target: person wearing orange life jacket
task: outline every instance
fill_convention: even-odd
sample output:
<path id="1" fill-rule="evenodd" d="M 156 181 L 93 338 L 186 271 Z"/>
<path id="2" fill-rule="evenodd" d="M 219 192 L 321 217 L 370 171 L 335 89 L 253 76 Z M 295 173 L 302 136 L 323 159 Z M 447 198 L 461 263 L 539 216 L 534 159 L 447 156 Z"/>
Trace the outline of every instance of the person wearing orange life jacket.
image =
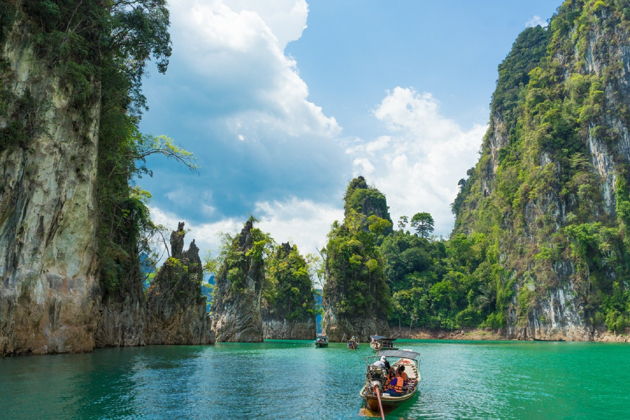
<path id="1" fill-rule="evenodd" d="M 386 392 L 392 396 L 399 396 L 403 395 L 403 390 L 404 380 L 401 376 L 397 375 L 392 378 L 389 382 L 386 387 Z"/>
<path id="2" fill-rule="evenodd" d="M 404 365 L 400 365 L 397 369 L 397 376 L 401 376 L 406 383 L 409 379 L 408 376 L 405 372 L 405 367 Z"/>

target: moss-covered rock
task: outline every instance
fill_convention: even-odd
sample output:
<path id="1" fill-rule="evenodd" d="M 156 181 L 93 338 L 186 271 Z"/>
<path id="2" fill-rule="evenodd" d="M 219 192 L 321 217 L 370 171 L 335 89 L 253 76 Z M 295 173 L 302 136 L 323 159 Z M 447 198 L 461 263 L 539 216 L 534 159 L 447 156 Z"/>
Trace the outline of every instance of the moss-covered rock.
<path id="1" fill-rule="evenodd" d="M 391 231 L 391 224 L 384 195 L 374 188 L 369 187 L 362 176 L 351 181 L 345 197 L 346 214 L 342 224 L 335 222 L 328 236 L 328 242 L 323 252 L 325 257 L 324 264 L 326 281 L 323 292 L 324 309 L 324 329 L 331 341 L 340 341 L 354 335 L 365 341 L 373 334 L 386 334 L 388 330 L 387 321 L 390 303 L 390 295 L 383 271 L 383 262 L 378 246 L 383 236 Z M 375 230 L 374 226 L 384 226 Z"/>
<path id="2" fill-rule="evenodd" d="M 469 178 L 460 182 L 461 190 L 453 206 L 456 216 L 455 234 L 482 233 L 495 252 L 492 263 L 502 265 L 503 274 L 488 283 L 495 297 L 494 310 L 484 321 L 486 325 L 501 326 L 509 337 L 592 339 L 605 327 L 621 332 L 629 325 L 628 284 L 620 280 L 629 276 L 630 257 L 622 208 L 627 199 L 630 157 L 630 25 L 625 1 L 566 0 L 546 28 L 530 28 L 519 36 L 511 52 L 499 69 L 499 81 L 493 100 L 490 127 L 484 139 L 479 163 L 469 172 Z"/>
<path id="3" fill-rule="evenodd" d="M 266 261 L 266 283 L 263 290 L 262 310 L 264 337 L 268 339 L 315 339 L 315 307 L 314 292 L 307 261 L 299 252 L 297 246 L 284 243 L 277 247 Z"/>
<path id="4" fill-rule="evenodd" d="M 245 224 L 241 232 L 233 238 L 229 238 L 222 255 L 219 269 L 215 277 L 215 286 L 214 299 L 212 303 L 212 328 L 218 342 L 261 342 L 263 338 L 263 329 L 261 311 L 261 302 L 262 290 L 265 279 L 264 254 L 270 242 L 270 238 L 254 226 L 254 219 L 250 218 Z"/>
<path id="5" fill-rule="evenodd" d="M 209 316 L 206 312 L 206 298 L 201 295 L 201 286 L 203 278 L 203 269 L 198 248 L 193 240 L 190 244 L 188 250 L 184 251 L 184 222 L 178 224 L 178 229 L 172 232 L 170 237 L 171 253 L 153 280 L 147 292 L 146 344 L 206 344 L 215 342 L 211 332 Z"/>

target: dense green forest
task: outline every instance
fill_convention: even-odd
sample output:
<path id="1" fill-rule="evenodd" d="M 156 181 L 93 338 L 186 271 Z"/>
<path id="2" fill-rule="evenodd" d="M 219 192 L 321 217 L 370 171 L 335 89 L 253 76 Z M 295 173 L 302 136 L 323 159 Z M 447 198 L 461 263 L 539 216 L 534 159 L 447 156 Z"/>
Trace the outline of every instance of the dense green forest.
<path id="1" fill-rule="evenodd" d="M 313 285 L 309 263 L 305 257 L 301 255 L 296 245 L 286 243 L 275 246 L 266 262 L 266 281 L 263 288 L 263 318 L 278 319 L 285 319 L 289 321 L 303 321 L 312 320 L 316 313 Z"/>
<path id="2" fill-rule="evenodd" d="M 335 305 L 337 315 L 352 319 L 373 316 L 388 320 L 392 326 L 417 327 L 439 329 L 452 329 L 466 327 L 498 327 L 498 323 L 493 313 L 496 307 L 497 293 L 486 281 L 500 272 L 500 266 L 489 260 L 494 250 L 488 248 L 484 235 L 456 235 L 447 241 L 433 237 L 434 222 L 430 213 L 420 212 L 410 217 L 402 216 L 397 224 L 397 229 L 393 229 L 385 197 L 380 191 L 368 185 L 364 177 L 357 177 L 350 182 L 345 197 L 345 218 L 342 224 L 334 222 L 324 252 L 325 282 L 324 293 L 325 305 Z"/>

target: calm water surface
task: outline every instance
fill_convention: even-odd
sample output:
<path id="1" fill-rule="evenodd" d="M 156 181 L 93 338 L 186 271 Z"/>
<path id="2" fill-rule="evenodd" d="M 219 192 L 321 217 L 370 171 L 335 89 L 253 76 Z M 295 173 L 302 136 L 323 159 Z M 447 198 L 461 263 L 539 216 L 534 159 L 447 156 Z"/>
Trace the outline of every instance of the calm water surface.
<path id="1" fill-rule="evenodd" d="M 359 418 L 361 403 L 358 393 L 364 379 L 364 357 L 373 354 L 366 344 L 354 353 L 338 343 L 319 350 L 307 341 L 272 341 L 259 344 L 218 344 L 214 346 L 164 346 L 99 350 L 91 354 L 24 357 L 0 359 L 0 418 L 166 418 L 170 419 L 237 418 Z M 439 342 L 437 341 L 398 341 L 401 347 L 421 352 L 421 393 L 416 399 L 392 412 L 390 418 L 630 418 L 630 345 L 589 343 Z"/>

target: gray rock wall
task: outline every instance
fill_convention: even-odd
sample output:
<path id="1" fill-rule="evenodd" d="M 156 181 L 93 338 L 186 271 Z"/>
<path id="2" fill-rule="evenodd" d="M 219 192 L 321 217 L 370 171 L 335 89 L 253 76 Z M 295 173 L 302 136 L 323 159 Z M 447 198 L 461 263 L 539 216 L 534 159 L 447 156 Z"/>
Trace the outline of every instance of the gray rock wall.
<path id="1" fill-rule="evenodd" d="M 311 320 L 304 322 L 296 322 L 288 321 L 285 319 L 280 320 L 274 319 L 263 319 L 263 335 L 264 339 L 282 339 L 305 340 L 315 339 L 315 321 Z"/>
<path id="2" fill-rule="evenodd" d="M 9 110 L 0 116 L 0 128 L 7 127 L 21 99 L 32 104 L 29 135 L 23 147 L 11 147 L 0 151 L 0 354 L 67 352 L 87 351 L 93 349 L 99 302 L 96 272 L 97 266 L 95 245 L 96 211 L 94 198 L 99 117 L 99 86 L 93 81 L 93 95 L 82 115 L 70 107 L 71 92 L 63 89 L 59 80 L 45 63 L 34 54 L 31 40 L 18 21 L 8 35 L 5 43 L 0 46 L 0 56 L 9 66 L 2 71 L 3 86 L 17 99 L 6 104 Z"/>
<path id="3" fill-rule="evenodd" d="M 255 256 L 248 254 L 254 245 L 254 229 L 252 220 L 249 220 L 234 241 L 230 253 L 230 261 L 225 261 L 216 278 L 215 292 L 213 304 L 212 327 L 218 342 L 263 342 L 263 326 L 261 312 L 261 294 L 264 277 L 264 264 L 261 256 Z M 239 286 L 235 286 L 235 282 L 239 282 Z"/>
<path id="4" fill-rule="evenodd" d="M 170 240 L 172 255 L 160 269 L 147 293 L 146 344 L 208 344 L 214 342 L 214 337 L 211 331 L 210 319 L 206 311 L 206 298 L 201 296 L 201 285 L 203 277 L 203 270 L 198 248 L 193 239 L 187 251 L 183 251 L 185 234 L 184 223 L 180 223 L 177 230 L 172 232 Z"/>
<path id="5" fill-rule="evenodd" d="M 369 342 L 372 335 L 382 335 L 387 336 L 391 333 L 388 323 L 384 320 L 377 319 L 370 314 L 365 314 L 366 317 L 350 319 L 337 317 L 330 308 L 326 308 L 324 313 L 323 322 L 323 332 L 331 342 L 344 342 L 354 336 L 358 338 L 360 342 Z"/>

